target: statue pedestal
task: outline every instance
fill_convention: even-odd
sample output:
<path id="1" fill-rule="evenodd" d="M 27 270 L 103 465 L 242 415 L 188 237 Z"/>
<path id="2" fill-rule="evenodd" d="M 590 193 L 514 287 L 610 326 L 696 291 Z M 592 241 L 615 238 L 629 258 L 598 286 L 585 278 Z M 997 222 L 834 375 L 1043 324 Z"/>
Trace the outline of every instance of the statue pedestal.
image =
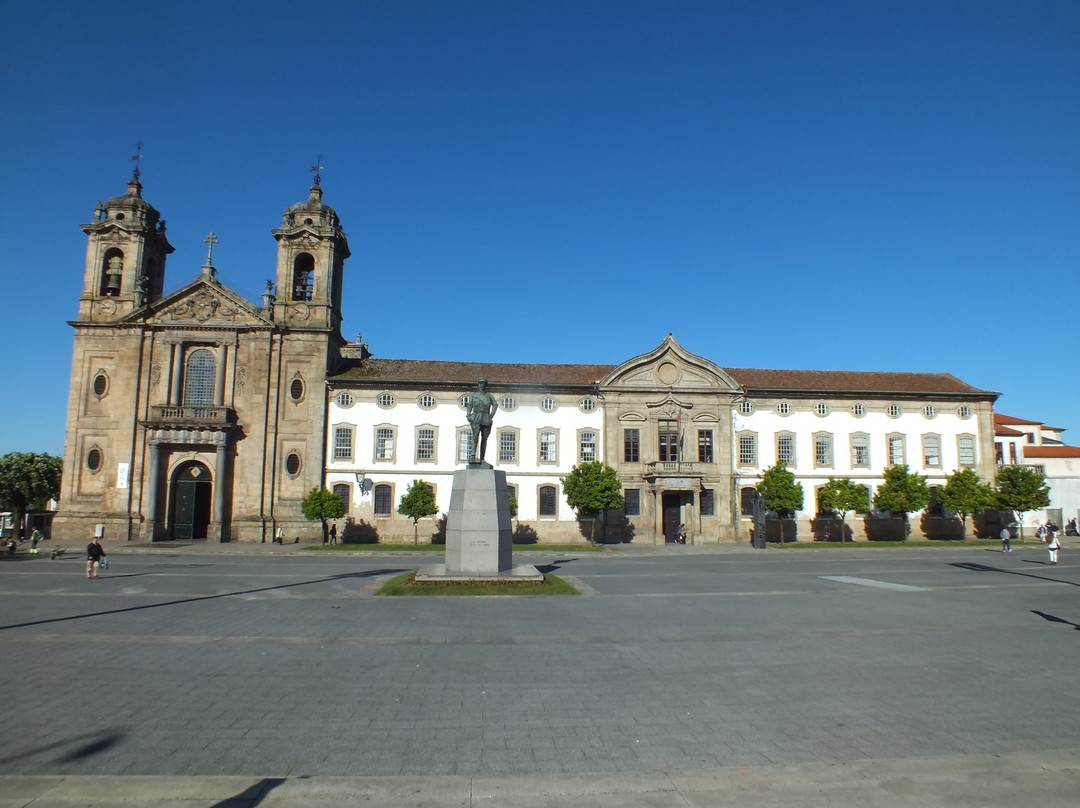
<path id="1" fill-rule="evenodd" d="M 533 581 L 543 580 L 543 575 L 532 565 L 514 567 L 512 556 L 512 529 L 505 472 L 497 471 L 485 463 L 472 462 L 466 469 L 455 472 L 447 521 L 445 564 L 424 566 L 416 575 L 416 581 L 450 581 L 495 580 Z"/>

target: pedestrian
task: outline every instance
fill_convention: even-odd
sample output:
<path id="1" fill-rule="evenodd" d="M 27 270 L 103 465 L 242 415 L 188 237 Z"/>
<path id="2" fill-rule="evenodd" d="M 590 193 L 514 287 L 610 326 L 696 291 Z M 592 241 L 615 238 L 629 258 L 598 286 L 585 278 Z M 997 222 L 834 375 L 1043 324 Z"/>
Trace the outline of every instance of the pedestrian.
<path id="1" fill-rule="evenodd" d="M 94 536 L 87 547 L 87 566 L 86 570 L 87 578 L 99 578 L 98 573 L 102 559 L 108 556 L 99 541 L 98 537 Z"/>
<path id="2" fill-rule="evenodd" d="M 276 533 L 273 543 L 283 544 L 284 531 L 282 527 L 278 527 Z"/>
<path id="3" fill-rule="evenodd" d="M 330 544 L 338 544 L 337 535 L 337 529 L 336 524 L 331 524 L 329 531 Z"/>
<path id="4" fill-rule="evenodd" d="M 42 535 L 38 529 L 35 529 L 32 533 L 30 539 L 30 554 L 38 555 L 38 544 L 42 539 Z"/>
<path id="5" fill-rule="evenodd" d="M 684 544 L 686 543 L 687 534 L 686 527 L 684 523 L 680 523 L 677 532 L 677 537 L 676 539 L 677 543 Z"/>
<path id="6" fill-rule="evenodd" d="M 1011 535 L 1009 527 L 1007 526 L 1000 531 L 999 537 L 1002 543 L 1002 553 L 1008 553 L 1012 551 L 1011 546 Z"/>
<path id="7" fill-rule="evenodd" d="M 1049 524 L 1046 532 L 1047 540 L 1047 547 L 1049 554 L 1051 565 L 1057 565 L 1060 546 L 1056 526 Z"/>

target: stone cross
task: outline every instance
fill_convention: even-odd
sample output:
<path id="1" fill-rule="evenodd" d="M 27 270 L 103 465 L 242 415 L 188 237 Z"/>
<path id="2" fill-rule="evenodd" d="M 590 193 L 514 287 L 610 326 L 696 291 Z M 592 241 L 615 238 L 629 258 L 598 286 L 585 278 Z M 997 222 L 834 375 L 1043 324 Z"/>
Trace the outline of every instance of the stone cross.
<path id="1" fill-rule="evenodd" d="M 218 237 L 211 231 L 203 241 L 208 244 L 208 252 L 206 262 L 206 266 L 212 266 L 212 252 L 214 244 L 220 243 Z"/>

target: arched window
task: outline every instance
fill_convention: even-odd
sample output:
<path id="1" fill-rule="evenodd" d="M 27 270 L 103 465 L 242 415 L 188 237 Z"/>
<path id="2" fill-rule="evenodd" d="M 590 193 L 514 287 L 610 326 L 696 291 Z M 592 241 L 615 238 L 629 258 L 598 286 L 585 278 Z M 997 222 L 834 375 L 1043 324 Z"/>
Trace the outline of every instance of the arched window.
<path id="1" fill-rule="evenodd" d="M 203 407 L 214 405 L 215 369 L 215 359 L 213 353 L 207 349 L 198 349 L 193 351 L 188 355 L 185 369 L 183 406 Z"/>
<path id="2" fill-rule="evenodd" d="M 313 300 L 314 272 L 315 264 L 313 256 L 308 253 L 301 253 L 294 259 L 292 290 L 292 301 L 309 301 Z"/>
<path id="3" fill-rule="evenodd" d="M 123 252 L 114 248 L 106 252 L 103 264 L 101 294 L 108 296 L 115 296 L 120 293 L 123 270 Z"/>

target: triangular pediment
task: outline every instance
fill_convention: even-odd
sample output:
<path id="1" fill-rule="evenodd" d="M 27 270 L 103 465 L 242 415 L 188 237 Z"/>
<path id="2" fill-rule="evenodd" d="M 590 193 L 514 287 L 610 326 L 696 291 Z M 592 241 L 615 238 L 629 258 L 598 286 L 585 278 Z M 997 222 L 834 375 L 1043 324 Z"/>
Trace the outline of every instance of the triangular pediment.
<path id="1" fill-rule="evenodd" d="M 236 327 L 266 327 L 274 325 L 261 309 L 214 281 L 201 278 L 186 286 L 164 297 L 145 309 L 132 313 L 129 320 L 167 327 L 187 326 Z"/>
<path id="2" fill-rule="evenodd" d="M 609 373 L 598 385 L 599 390 L 623 391 L 664 389 L 700 392 L 705 390 L 719 392 L 726 391 L 739 392 L 743 389 L 727 372 L 710 361 L 687 351 L 669 334 L 656 349 L 624 362 Z"/>

